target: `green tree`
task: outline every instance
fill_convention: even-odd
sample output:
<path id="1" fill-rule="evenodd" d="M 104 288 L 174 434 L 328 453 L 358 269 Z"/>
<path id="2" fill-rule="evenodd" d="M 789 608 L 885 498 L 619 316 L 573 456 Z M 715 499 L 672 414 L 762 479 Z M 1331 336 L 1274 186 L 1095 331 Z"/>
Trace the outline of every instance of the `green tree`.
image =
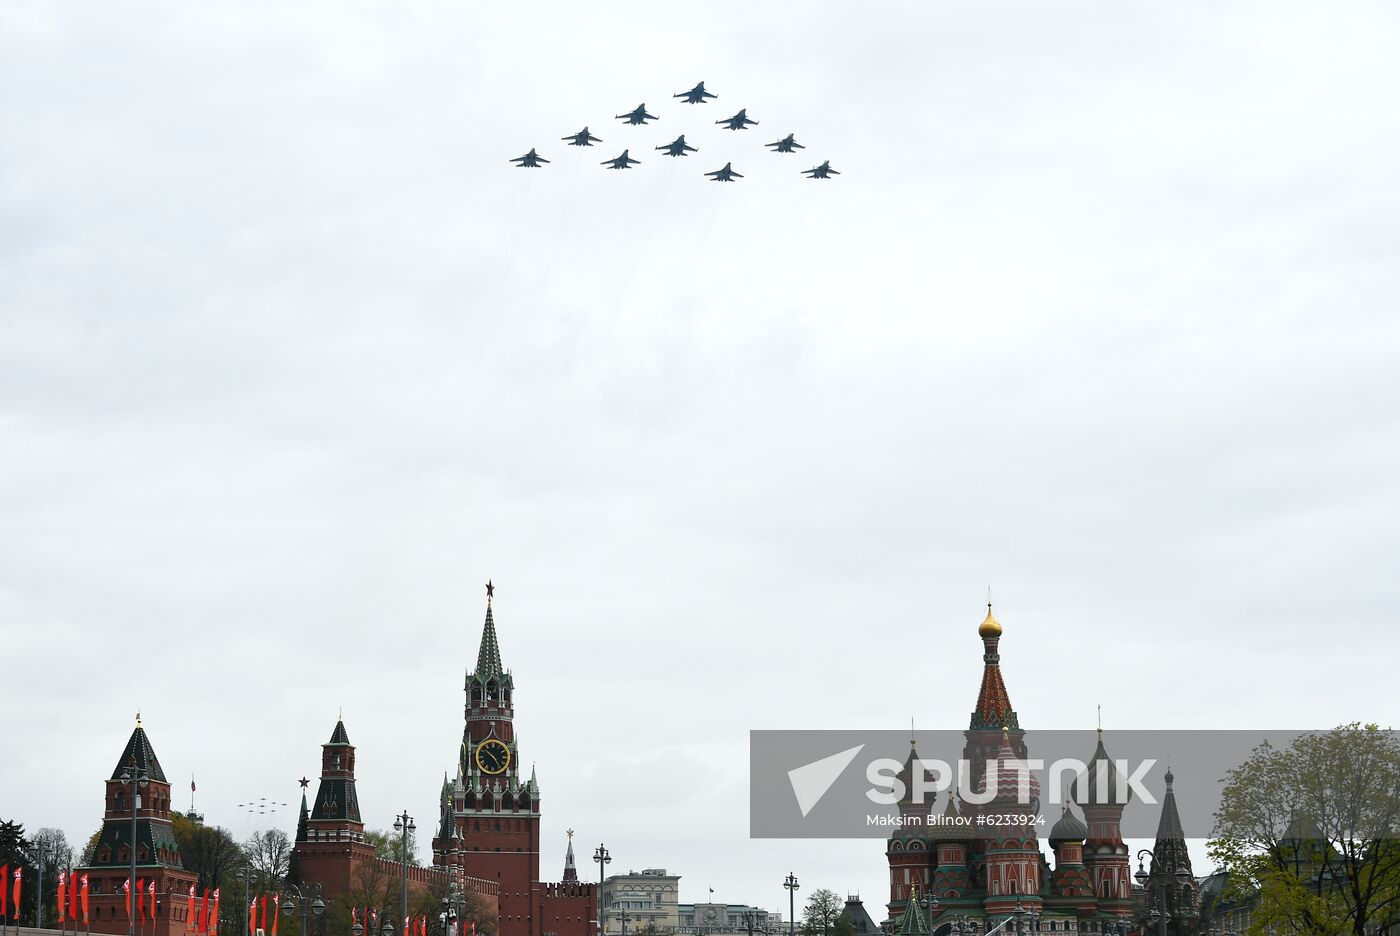
<path id="1" fill-rule="evenodd" d="M 287 880 L 290 868 L 293 845 L 288 835 L 280 829 L 270 829 L 253 833 L 242 846 L 243 852 L 247 859 L 250 867 L 254 870 L 267 888 L 276 887 Z"/>
<path id="2" fill-rule="evenodd" d="M 222 888 L 221 916 L 228 917 L 223 911 L 242 912 L 236 908 L 235 890 L 241 896 L 241 889 L 234 888 L 233 873 L 247 864 L 247 857 L 227 829 L 202 823 L 176 811 L 171 812 L 172 828 L 185 869 L 197 876 L 197 888 Z"/>
<path id="3" fill-rule="evenodd" d="M 845 904 L 835 892 L 821 887 L 811 893 L 803 910 L 803 920 L 799 930 L 806 936 L 833 936 L 835 926 Z"/>
<path id="4" fill-rule="evenodd" d="M 1231 897 L 1255 901 L 1250 934 L 1295 933 L 1310 936 L 1384 936 L 1400 924 L 1400 793 L 1400 739 L 1376 726 L 1353 723 L 1328 732 L 1302 735 L 1283 750 L 1264 742 L 1226 776 L 1208 853 L 1217 867 L 1230 873 Z"/>
<path id="5" fill-rule="evenodd" d="M 377 856 L 396 863 L 400 862 L 403 849 L 402 833 L 386 830 L 365 830 L 365 841 L 375 847 Z M 421 865 L 417 855 L 416 836 L 415 831 L 409 831 L 407 836 L 409 865 L 416 867 Z"/>

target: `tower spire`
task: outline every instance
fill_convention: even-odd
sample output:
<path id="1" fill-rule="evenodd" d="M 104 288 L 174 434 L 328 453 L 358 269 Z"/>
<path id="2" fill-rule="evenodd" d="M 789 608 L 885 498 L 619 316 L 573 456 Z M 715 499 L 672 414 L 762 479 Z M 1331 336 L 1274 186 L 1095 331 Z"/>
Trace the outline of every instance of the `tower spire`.
<path id="1" fill-rule="evenodd" d="M 1019 731 L 1019 722 L 1016 712 L 1012 709 L 1008 693 L 1001 674 L 998 647 L 1003 628 L 993 613 L 990 599 L 987 604 L 987 614 L 977 629 L 984 646 L 984 673 L 976 705 L 970 720 L 970 728 L 974 730 L 1000 730 L 1004 728 Z"/>
<path id="2" fill-rule="evenodd" d="M 565 833 L 568 837 L 568 842 L 565 859 L 565 866 L 562 880 L 565 882 L 574 882 L 578 881 L 574 850 L 572 846 L 572 838 L 575 830 L 570 829 Z"/>
<path id="3" fill-rule="evenodd" d="M 486 586 L 488 599 L 484 626 L 475 674 L 483 679 L 490 675 L 500 675 L 503 671 L 499 647 L 493 618 L 492 603 L 494 586 L 489 580 Z"/>

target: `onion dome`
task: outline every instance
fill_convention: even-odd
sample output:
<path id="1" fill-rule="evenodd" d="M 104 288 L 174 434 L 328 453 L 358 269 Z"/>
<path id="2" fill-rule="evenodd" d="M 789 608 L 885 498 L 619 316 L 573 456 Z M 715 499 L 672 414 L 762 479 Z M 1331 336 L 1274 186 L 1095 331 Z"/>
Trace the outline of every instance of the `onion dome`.
<path id="1" fill-rule="evenodd" d="M 931 823 L 931 831 L 928 837 L 934 842 L 948 842 L 969 841 L 977 837 L 972 823 L 965 819 L 958 807 L 956 795 L 950 791 L 946 805 L 939 819 Z"/>
<path id="2" fill-rule="evenodd" d="M 1063 807 L 1062 816 L 1051 829 L 1049 835 L 1049 842 L 1052 848 L 1056 848 L 1059 844 L 1067 842 L 1081 843 L 1086 839 L 1088 832 L 1086 824 L 1076 816 L 1068 804 Z"/>
<path id="3" fill-rule="evenodd" d="M 992 606 L 989 601 L 987 606 L 988 610 L 986 616 L 983 621 L 979 626 L 978 631 L 979 636 L 986 638 L 995 636 L 999 637 L 1002 633 L 1002 627 L 995 617 L 992 611 Z"/>
<path id="4" fill-rule="evenodd" d="M 1104 748 L 1102 728 L 1099 728 L 1097 746 L 1087 766 L 1087 770 L 1072 781 L 1070 791 L 1071 799 L 1081 807 L 1109 805 L 1126 806 L 1131 798 L 1131 792 L 1126 782 L 1120 782 L 1120 773 Z"/>
<path id="5" fill-rule="evenodd" d="M 1017 803 L 1034 807 L 1039 802 L 1040 792 L 1039 780 L 1030 771 L 1026 761 L 1018 757 L 1012 749 L 1009 738 L 1009 729 L 1004 727 L 1002 731 L 1002 741 L 995 761 L 989 764 L 981 785 L 981 791 L 985 791 L 990 777 L 996 784 L 993 803 Z"/>

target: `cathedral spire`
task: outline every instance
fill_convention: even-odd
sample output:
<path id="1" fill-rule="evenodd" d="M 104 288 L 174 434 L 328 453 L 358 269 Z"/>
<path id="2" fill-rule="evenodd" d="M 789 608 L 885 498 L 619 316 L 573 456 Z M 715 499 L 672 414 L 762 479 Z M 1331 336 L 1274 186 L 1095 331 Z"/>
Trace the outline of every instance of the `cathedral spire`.
<path id="1" fill-rule="evenodd" d="M 492 601 L 494 590 L 493 582 L 489 581 L 486 586 L 488 598 L 485 620 L 475 673 L 479 678 L 484 679 L 492 675 L 501 675 L 503 670 L 492 610 Z"/>
<path id="2" fill-rule="evenodd" d="M 575 830 L 569 829 L 566 833 L 568 837 L 568 842 L 565 859 L 565 866 L 562 880 L 565 882 L 577 882 L 578 878 L 575 859 L 575 854 L 572 845 L 572 838 Z"/>
<path id="3" fill-rule="evenodd" d="M 1151 874 L 1155 877 L 1166 875 L 1175 876 L 1179 870 L 1185 870 L 1190 876 L 1191 866 L 1173 787 L 1174 775 L 1168 767 L 1165 777 L 1166 789 L 1162 804 L 1156 838 L 1152 851 L 1153 857 Z"/>
<path id="4" fill-rule="evenodd" d="M 970 718 L 970 728 L 974 730 L 985 729 L 997 730 L 1007 728 L 1019 731 L 1019 724 L 1016 712 L 1012 709 L 1007 690 L 1001 674 L 998 647 L 1003 628 L 993 613 L 992 604 L 988 600 L 986 616 L 977 629 L 984 645 L 984 672 L 976 706 Z"/>

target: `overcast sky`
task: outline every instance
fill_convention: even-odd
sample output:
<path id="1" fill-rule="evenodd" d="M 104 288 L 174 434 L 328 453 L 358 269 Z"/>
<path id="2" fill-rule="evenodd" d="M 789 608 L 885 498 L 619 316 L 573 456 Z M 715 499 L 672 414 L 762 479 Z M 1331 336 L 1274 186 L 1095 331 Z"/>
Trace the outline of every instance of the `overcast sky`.
<path id="1" fill-rule="evenodd" d="M 176 791 L 197 774 L 200 809 L 241 836 L 273 823 L 291 831 L 299 787 L 344 707 L 366 823 L 383 828 L 404 808 L 429 827 L 462 735 L 463 671 L 474 663 L 490 577 L 503 657 L 515 674 L 521 758 L 539 766 L 546 877 L 558 876 L 569 827 L 584 859 L 606 841 L 618 869 L 662 866 L 682 875 L 682 895 L 787 908 L 782 878 L 864 894 L 877 920 L 888 892 L 880 842 L 751 842 L 747 836 L 747 731 L 760 728 L 965 728 L 980 677 L 982 601 L 993 586 L 1010 696 L 1027 728 L 1115 727 L 1325 727 L 1355 719 L 1394 723 L 1400 446 L 1397 22 L 1393 4 L 1023 3 L 59 4 L 13 0 L 0 6 L 0 643 L 5 669 L 0 815 L 86 839 L 138 707 Z M 719 100 L 691 108 L 669 98 L 703 78 Z M 683 131 L 700 153 L 672 161 L 652 149 Z M 662 119 L 641 129 L 611 119 L 643 102 Z M 743 106 L 761 125 L 739 134 L 712 125 Z M 626 147 L 644 162 L 624 174 L 597 165 Z M 234 805 L 264 795 L 288 808 L 252 817 Z M 577 150 L 558 139 L 587 125 L 605 142 Z M 533 146 L 553 163 L 534 172 L 507 163 Z M 746 179 L 722 186 L 701 176 L 730 160 Z M 762 149 L 790 131 L 808 148 L 793 156 Z M 826 158 L 843 174 L 826 183 L 798 175 Z"/>

